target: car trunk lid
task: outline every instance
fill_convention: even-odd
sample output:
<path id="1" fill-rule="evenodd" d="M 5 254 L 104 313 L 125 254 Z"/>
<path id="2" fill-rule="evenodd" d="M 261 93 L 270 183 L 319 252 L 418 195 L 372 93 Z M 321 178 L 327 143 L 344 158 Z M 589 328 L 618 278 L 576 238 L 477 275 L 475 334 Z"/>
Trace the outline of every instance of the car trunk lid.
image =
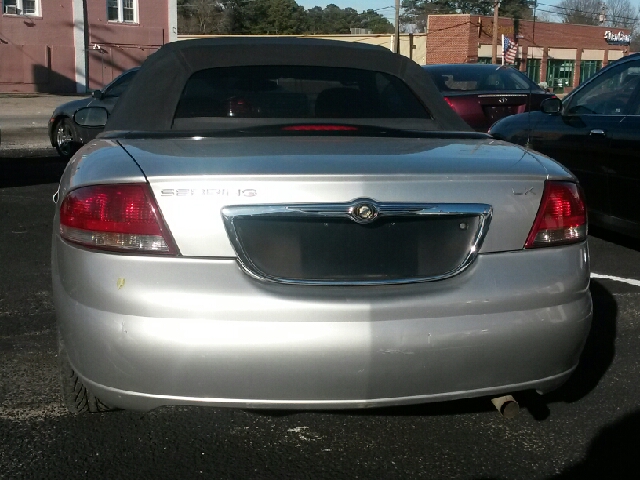
<path id="1" fill-rule="evenodd" d="M 534 220 L 548 173 L 540 161 L 520 148 L 492 140 L 353 137 L 298 137 L 198 138 L 121 140 L 123 147 L 134 157 L 146 176 L 166 222 L 183 257 L 237 257 L 247 272 L 259 277 L 295 282 L 396 283 L 409 280 L 443 278 L 465 269 L 477 253 L 522 249 Z M 375 210 L 375 221 L 357 221 L 356 209 L 360 206 Z"/>

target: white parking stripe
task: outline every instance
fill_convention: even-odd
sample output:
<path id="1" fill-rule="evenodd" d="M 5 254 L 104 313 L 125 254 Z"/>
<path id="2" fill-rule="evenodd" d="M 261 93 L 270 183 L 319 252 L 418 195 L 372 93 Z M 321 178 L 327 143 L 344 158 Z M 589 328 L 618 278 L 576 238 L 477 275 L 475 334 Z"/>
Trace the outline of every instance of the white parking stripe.
<path id="1" fill-rule="evenodd" d="M 604 275 L 593 273 L 591 273 L 591 278 L 598 279 L 607 279 L 624 283 L 640 287 L 640 280 L 624 278 L 615 276 L 608 275 Z"/>

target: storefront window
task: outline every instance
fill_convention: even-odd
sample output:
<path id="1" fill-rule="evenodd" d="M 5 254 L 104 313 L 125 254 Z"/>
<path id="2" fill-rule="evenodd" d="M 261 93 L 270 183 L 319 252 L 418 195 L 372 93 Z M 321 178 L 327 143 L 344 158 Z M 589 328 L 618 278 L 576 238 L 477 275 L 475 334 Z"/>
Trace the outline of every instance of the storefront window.
<path id="1" fill-rule="evenodd" d="M 580 83 L 582 83 L 593 75 L 602 68 L 602 61 L 598 60 L 583 60 L 580 64 Z"/>
<path id="2" fill-rule="evenodd" d="M 549 60 L 547 70 L 547 85 L 555 90 L 563 91 L 565 87 L 573 87 L 573 77 L 575 61 L 565 60 Z"/>
<path id="3" fill-rule="evenodd" d="M 540 82 L 540 75 L 541 59 L 530 58 L 526 60 L 526 74 L 534 83 L 539 84 Z"/>

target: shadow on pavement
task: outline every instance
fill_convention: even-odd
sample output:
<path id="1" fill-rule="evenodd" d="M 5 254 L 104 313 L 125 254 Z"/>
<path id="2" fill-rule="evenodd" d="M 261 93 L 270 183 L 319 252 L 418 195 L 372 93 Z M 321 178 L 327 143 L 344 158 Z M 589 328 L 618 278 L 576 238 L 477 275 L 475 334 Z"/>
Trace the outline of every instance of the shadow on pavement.
<path id="1" fill-rule="evenodd" d="M 640 447 L 640 438 L 637 434 L 640 430 L 640 412 L 637 411 L 627 415 L 614 423 L 602 429 L 591 443 L 583 461 L 576 465 L 567 469 L 553 479 L 557 480 L 584 479 L 624 479 L 639 478 L 640 458 L 638 454 Z"/>
<path id="2" fill-rule="evenodd" d="M 605 241 L 616 244 L 620 246 L 640 252 L 640 239 L 601 228 L 595 226 L 589 225 L 589 235 L 593 236 Z"/>
<path id="3" fill-rule="evenodd" d="M 572 402 L 578 401 L 594 389 L 611 364 L 615 355 L 616 321 L 618 310 L 616 301 L 612 294 L 599 282 L 592 279 L 590 289 L 592 294 L 594 313 L 590 332 L 588 337 L 578 366 L 573 374 L 561 388 L 548 395 L 546 399 L 549 402 L 559 401 Z"/>
<path id="4" fill-rule="evenodd" d="M 67 161 L 59 157 L 54 150 L 52 152 L 46 151 L 42 151 L 34 152 L 34 156 L 26 157 L 20 152 L 16 152 L 16 156 L 7 156 L 13 154 L 8 152 L 3 152 L 6 156 L 0 156 L 0 188 L 29 186 L 52 183 L 58 183 L 67 163 Z"/>
<path id="5" fill-rule="evenodd" d="M 522 408 L 527 409 L 534 419 L 541 421 L 546 419 L 550 415 L 549 404 L 560 402 L 572 403 L 580 400 L 593 391 L 610 366 L 615 356 L 616 324 L 618 310 L 616 301 L 612 294 L 599 281 L 591 280 L 590 288 L 593 302 L 593 316 L 591 329 L 582 352 L 578 366 L 567 382 L 558 389 L 544 396 L 539 395 L 533 391 L 521 392 L 516 396 Z"/>

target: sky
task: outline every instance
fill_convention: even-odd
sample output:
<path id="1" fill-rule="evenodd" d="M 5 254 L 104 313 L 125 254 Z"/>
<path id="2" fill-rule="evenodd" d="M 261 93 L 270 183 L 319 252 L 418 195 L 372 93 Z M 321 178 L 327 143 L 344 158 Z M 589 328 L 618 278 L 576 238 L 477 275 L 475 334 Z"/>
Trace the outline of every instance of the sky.
<path id="1" fill-rule="evenodd" d="M 393 23 L 394 19 L 395 0 L 307 0 L 295 0 L 298 4 L 308 9 L 318 5 L 323 8 L 327 5 L 332 3 L 342 8 L 351 7 L 359 12 L 370 9 L 374 9 Z M 552 11 L 551 6 L 558 4 L 560 0 L 538 0 L 539 9 Z M 640 0 L 630 0 L 637 8 L 640 4 Z"/>

